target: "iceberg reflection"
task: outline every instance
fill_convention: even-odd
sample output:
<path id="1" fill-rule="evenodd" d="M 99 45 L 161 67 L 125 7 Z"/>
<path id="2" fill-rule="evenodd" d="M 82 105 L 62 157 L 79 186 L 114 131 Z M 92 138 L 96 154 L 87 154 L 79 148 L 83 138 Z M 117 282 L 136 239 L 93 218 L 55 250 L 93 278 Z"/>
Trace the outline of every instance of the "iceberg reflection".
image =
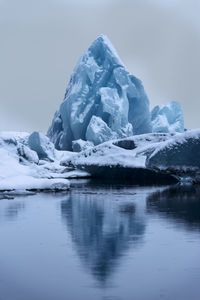
<path id="1" fill-rule="evenodd" d="M 123 194 L 120 190 L 100 190 L 90 189 L 90 191 L 82 191 L 82 193 L 72 193 L 70 199 L 65 201 L 62 201 L 61 206 L 62 217 L 71 235 L 77 251 L 79 255 L 86 267 L 101 283 L 105 283 L 113 272 L 118 263 L 120 258 L 125 255 L 130 246 L 132 247 L 136 247 L 141 244 L 145 229 L 145 217 L 144 213 L 145 209 L 140 205 L 134 201 L 134 193 Z"/>
<path id="2" fill-rule="evenodd" d="M 147 208 L 149 213 L 159 212 L 159 214 L 173 220 L 180 225 L 180 222 L 189 229 L 200 229 L 200 185 L 177 185 L 164 190 L 160 192 L 158 191 L 149 195 L 147 198 Z"/>

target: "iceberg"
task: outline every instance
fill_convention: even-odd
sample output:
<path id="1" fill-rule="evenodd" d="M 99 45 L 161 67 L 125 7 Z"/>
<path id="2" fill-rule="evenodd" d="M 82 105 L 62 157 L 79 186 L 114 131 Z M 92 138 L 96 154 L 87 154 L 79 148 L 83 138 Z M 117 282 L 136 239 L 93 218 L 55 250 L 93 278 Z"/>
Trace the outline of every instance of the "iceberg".
<path id="1" fill-rule="evenodd" d="M 181 106 L 178 101 L 172 101 L 167 104 L 154 107 L 154 108 L 151 113 L 152 128 L 152 132 L 161 132 L 165 133 L 170 132 L 184 132 L 184 118 Z"/>
<path id="2" fill-rule="evenodd" d="M 141 81 L 129 73 L 119 57 L 116 51 L 106 36 L 100 35 L 89 47 L 81 57 L 78 62 L 73 72 L 62 103 L 59 110 L 55 114 L 47 135 L 54 144 L 57 150 L 72 150 L 72 142 L 79 139 L 88 140 L 96 145 L 114 138 L 122 138 L 134 135 L 151 132 L 151 117 L 149 109 L 149 100 L 145 92 Z M 101 136 L 97 137 L 98 133 Z"/>
<path id="3" fill-rule="evenodd" d="M 185 131 L 183 114 L 180 104 L 174 100 L 165 105 L 157 106 L 149 113 L 149 101 L 142 84 L 140 80 L 130 74 L 124 65 L 107 37 L 101 35 L 93 42 L 80 58 L 73 72 L 62 103 L 59 109 L 55 114 L 51 125 L 48 131 L 47 136 L 39 132 L 27 133 L 5 132 L 0 134 L 0 190 L 21 189 L 44 189 L 61 190 L 70 188 L 67 178 L 103 177 L 107 180 L 119 179 L 127 182 L 143 184 L 170 183 L 181 181 L 187 181 L 200 182 L 200 130 L 192 131 Z"/>

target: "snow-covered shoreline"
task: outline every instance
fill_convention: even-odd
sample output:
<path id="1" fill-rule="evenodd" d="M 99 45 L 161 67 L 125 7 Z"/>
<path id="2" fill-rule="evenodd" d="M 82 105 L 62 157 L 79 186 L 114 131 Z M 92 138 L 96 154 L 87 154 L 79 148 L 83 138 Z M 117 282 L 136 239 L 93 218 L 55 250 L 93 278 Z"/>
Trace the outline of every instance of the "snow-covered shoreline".
<path id="1" fill-rule="evenodd" d="M 29 145 L 28 141 L 31 134 L 27 134 L 15 132 L 7 132 L 0 133 L 0 191 L 18 190 L 39 191 L 45 190 L 54 191 L 59 191 L 68 190 L 70 187 L 69 179 L 76 178 L 101 177 L 111 180 L 119 179 L 132 180 L 132 184 L 145 182 L 153 184 L 168 182 L 171 177 L 177 181 L 199 183 L 200 181 L 200 129 L 177 134 L 163 133 L 152 133 L 134 136 L 123 139 L 109 141 L 93 147 L 89 144 L 87 149 L 85 149 L 85 143 L 82 152 L 58 151 L 45 135 L 38 133 L 39 138 L 38 142 L 46 156 L 46 159 L 40 159 L 38 155 L 41 151 L 40 147 L 35 147 L 36 151 L 31 149 L 33 147 Z"/>
<path id="2" fill-rule="evenodd" d="M 37 152 L 31 149 L 28 140 L 31 135 L 29 133 L 11 132 L 2 132 L 0 135 L 0 191 L 19 190 L 33 190 L 40 191 L 47 190 L 52 191 L 69 190 L 70 186 L 69 178 L 84 178 L 88 176 L 86 172 L 67 169 L 67 168 L 60 165 L 60 160 L 72 155 L 73 153 L 69 154 L 69 152 L 57 151 L 47 137 L 39 133 L 41 146 L 46 154 L 46 159 L 39 159 Z M 49 160 L 48 156 L 55 158 Z"/>

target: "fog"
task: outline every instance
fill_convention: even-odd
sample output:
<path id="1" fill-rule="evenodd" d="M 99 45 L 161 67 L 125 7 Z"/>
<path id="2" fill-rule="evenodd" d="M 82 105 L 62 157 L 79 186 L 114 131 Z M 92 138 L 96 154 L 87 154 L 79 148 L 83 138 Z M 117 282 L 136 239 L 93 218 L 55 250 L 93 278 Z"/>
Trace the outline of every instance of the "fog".
<path id="1" fill-rule="evenodd" d="M 151 108 L 157 104 L 165 103 L 171 100 L 178 100 L 182 105 L 185 117 L 185 127 L 190 128 L 200 127 L 199 114 L 200 107 L 199 94 L 200 62 L 199 58 L 200 48 L 200 23 L 198 14 L 200 7 L 199 1 L 191 0 L 165 0 L 161 1 L 155 0 L 81 0 L 39 0 L 0 0 L 0 35 L 1 39 L 0 56 L 0 130 L 14 130 L 27 131 L 38 130 L 46 132 L 51 122 L 54 112 L 58 109 L 63 98 L 70 75 L 80 55 L 97 36 L 102 33 L 108 36 L 116 48 L 122 60 L 126 65 L 130 72 L 142 80 L 151 103 Z"/>

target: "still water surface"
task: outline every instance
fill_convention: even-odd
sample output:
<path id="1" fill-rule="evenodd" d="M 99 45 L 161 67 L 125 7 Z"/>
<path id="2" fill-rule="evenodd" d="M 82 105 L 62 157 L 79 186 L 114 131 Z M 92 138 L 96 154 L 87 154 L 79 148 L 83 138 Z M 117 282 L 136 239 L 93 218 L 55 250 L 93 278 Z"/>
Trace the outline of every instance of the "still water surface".
<path id="1" fill-rule="evenodd" d="M 13 200 L 0 200 L 0 300 L 130 300 L 155 300 L 159 299 L 176 300 L 200 300 L 200 187 L 195 186 L 147 187 L 137 187 L 121 185 L 104 185 L 89 181 L 80 181 L 74 184 L 70 192 L 54 194 L 41 193 L 33 196 L 17 197 Z"/>

